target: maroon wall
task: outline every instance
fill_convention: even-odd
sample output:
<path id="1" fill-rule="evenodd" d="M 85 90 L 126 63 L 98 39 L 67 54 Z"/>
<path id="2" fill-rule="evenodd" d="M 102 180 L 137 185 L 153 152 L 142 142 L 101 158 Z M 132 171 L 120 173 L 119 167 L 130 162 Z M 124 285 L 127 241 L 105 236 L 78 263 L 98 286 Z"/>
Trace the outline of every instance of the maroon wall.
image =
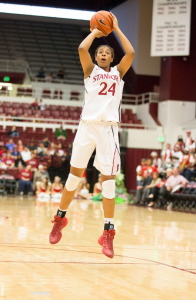
<path id="1" fill-rule="evenodd" d="M 4 82 L 4 80 L 3 80 L 5 76 L 9 76 L 10 77 L 10 81 L 8 83 L 22 84 L 25 77 L 25 74 L 23 73 L 7 72 L 0 72 L 0 82 Z"/>
<path id="2" fill-rule="evenodd" d="M 156 151 L 160 156 L 160 150 L 148 149 L 144 149 L 128 148 L 126 154 L 126 172 L 125 179 L 126 187 L 128 192 L 133 189 L 133 190 L 136 189 L 136 167 L 139 165 L 142 158 L 149 158 L 152 151 Z"/>
<path id="3" fill-rule="evenodd" d="M 161 63 L 160 91 L 160 101 L 167 100 L 175 100 L 192 101 L 196 101 L 196 43 L 195 39 L 196 23 L 196 1 L 192 1 L 191 29 L 190 50 L 190 55 L 187 57 L 168 57 L 162 58 Z"/>

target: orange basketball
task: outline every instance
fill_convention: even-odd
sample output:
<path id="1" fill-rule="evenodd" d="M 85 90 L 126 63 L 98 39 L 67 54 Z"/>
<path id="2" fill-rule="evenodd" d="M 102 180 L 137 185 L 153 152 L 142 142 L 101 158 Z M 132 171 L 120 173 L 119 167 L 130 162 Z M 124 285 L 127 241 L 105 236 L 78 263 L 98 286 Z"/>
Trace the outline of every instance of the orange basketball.
<path id="1" fill-rule="evenodd" d="M 91 30 L 95 29 L 96 28 L 101 31 L 105 34 L 107 35 L 111 33 L 113 29 L 113 21 L 111 17 L 110 16 L 109 12 L 105 11 L 97 11 L 92 17 L 90 22 L 90 26 Z"/>

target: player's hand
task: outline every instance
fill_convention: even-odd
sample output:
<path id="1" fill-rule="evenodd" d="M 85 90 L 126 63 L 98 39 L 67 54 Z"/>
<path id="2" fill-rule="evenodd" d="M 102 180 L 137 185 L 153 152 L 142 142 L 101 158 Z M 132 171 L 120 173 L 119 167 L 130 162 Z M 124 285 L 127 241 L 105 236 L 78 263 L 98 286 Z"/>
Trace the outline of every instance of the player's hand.
<path id="1" fill-rule="evenodd" d="M 104 36 L 108 36 L 106 35 L 99 30 L 97 29 L 92 29 L 94 30 L 90 29 L 91 32 L 94 33 L 96 38 L 100 38 Z"/>
<path id="2" fill-rule="evenodd" d="M 118 23 L 118 21 L 115 15 L 111 12 L 110 13 L 110 17 L 112 18 L 113 22 L 113 30 L 115 31 L 119 28 Z"/>

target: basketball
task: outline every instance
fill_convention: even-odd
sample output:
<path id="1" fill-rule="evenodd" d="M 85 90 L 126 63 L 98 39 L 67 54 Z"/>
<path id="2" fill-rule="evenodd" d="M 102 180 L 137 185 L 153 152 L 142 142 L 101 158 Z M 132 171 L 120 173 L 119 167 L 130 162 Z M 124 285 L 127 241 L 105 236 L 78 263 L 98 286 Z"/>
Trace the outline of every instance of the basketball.
<path id="1" fill-rule="evenodd" d="M 90 26 L 91 30 L 95 29 L 96 28 L 102 32 L 107 35 L 111 33 L 113 29 L 113 21 L 111 17 L 110 16 L 109 12 L 105 11 L 97 11 L 92 17 L 90 22 Z"/>

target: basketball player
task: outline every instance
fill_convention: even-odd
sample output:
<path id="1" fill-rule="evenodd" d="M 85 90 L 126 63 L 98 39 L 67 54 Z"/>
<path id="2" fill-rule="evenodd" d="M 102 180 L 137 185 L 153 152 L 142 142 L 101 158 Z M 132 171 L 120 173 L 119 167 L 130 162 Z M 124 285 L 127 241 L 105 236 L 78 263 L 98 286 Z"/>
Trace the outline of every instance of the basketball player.
<path id="1" fill-rule="evenodd" d="M 115 175 L 120 169 L 120 157 L 118 135 L 118 122 L 120 122 L 120 107 L 124 82 L 121 80 L 130 67 L 134 58 L 134 49 L 128 40 L 119 28 L 117 18 L 110 12 L 113 23 L 113 29 L 119 37 L 125 52 L 125 54 L 118 65 L 112 68 L 110 66 L 114 58 L 114 54 L 113 49 L 105 45 L 99 46 L 95 54 L 95 59 L 97 64 L 94 64 L 89 53 L 89 49 L 94 39 L 104 36 L 102 32 L 95 28 L 83 41 L 78 48 L 81 63 L 84 73 L 85 97 L 81 119 L 73 145 L 70 174 L 69 175 L 64 188 L 59 208 L 53 222 L 53 228 L 50 234 L 50 243 L 54 244 L 59 242 L 62 236 L 61 230 L 67 225 L 68 221 L 65 216 L 68 208 L 74 196 L 75 192 L 90 158 L 96 147 L 96 155 L 94 165 L 101 173 L 103 201 L 104 219 L 104 230 L 98 241 L 102 247 L 102 253 L 111 258 L 114 256 L 113 245 L 113 241 L 115 233 L 114 226 L 115 190 Z"/>

